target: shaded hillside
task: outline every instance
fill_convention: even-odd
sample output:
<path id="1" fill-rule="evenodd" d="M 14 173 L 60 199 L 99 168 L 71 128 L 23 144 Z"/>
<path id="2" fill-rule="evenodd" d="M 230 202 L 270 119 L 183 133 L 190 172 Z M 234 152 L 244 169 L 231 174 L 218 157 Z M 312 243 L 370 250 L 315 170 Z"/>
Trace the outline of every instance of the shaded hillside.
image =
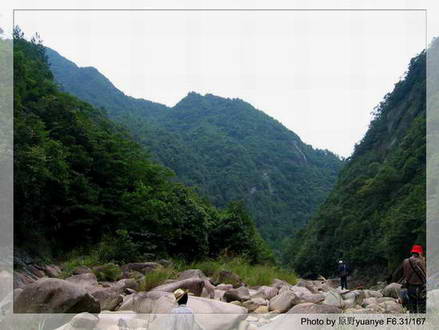
<path id="1" fill-rule="evenodd" d="M 271 261 L 271 253 L 258 233 L 251 218 L 242 204 L 235 202 L 220 210 L 199 197 L 192 189 L 171 180 L 171 171 L 149 159 L 146 153 L 129 135 L 126 131 L 108 119 L 106 113 L 75 97 L 60 91 L 54 81 L 48 65 L 44 48 L 38 40 L 31 42 L 24 40 L 20 29 L 14 31 L 14 203 L 15 247 L 43 257 L 60 257 L 75 249 L 85 254 L 95 250 L 101 261 L 127 262 L 143 258 L 148 254 L 158 257 L 178 257 L 189 260 L 217 257 L 225 251 L 232 255 L 243 255 L 253 262 Z"/>
<path id="2" fill-rule="evenodd" d="M 361 270 L 361 274 L 384 277 L 406 257 L 412 244 L 417 243 L 425 246 L 426 194 L 426 111 L 425 107 L 426 75 L 426 57 L 424 52 L 411 61 L 408 72 L 403 80 L 397 83 L 393 91 L 389 93 L 375 110 L 375 115 L 364 138 L 356 145 L 354 153 L 340 174 L 335 188 L 307 227 L 299 233 L 291 243 L 285 258 L 300 273 L 314 272 L 329 275 L 335 271 L 337 260 L 342 257 L 357 270 Z"/>
<path id="3" fill-rule="evenodd" d="M 233 200 L 244 200 L 264 237 L 276 248 L 280 250 L 280 241 L 304 225 L 316 208 L 326 198 L 343 163 L 337 156 L 326 150 L 317 150 L 302 142 L 298 136 L 270 117 L 240 99 L 228 99 L 208 94 L 204 96 L 191 92 L 171 109 L 158 104 L 125 96 L 94 68 L 80 68 L 54 51 L 48 50 L 49 60 L 56 79 L 65 90 L 97 106 L 105 108 L 113 119 L 125 125 L 137 140 L 151 152 L 154 158 L 175 171 L 180 181 L 199 188 L 200 192 L 217 206 L 222 207 Z"/>

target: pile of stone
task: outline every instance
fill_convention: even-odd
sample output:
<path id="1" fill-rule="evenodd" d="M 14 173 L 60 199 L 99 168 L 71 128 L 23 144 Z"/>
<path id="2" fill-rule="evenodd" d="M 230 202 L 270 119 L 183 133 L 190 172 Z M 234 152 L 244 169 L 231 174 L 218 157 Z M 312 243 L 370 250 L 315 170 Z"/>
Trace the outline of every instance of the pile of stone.
<path id="1" fill-rule="evenodd" d="M 342 290 L 338 287 L 338 281 L 329 279 L 309 280 L 301 280 L 294 285 L 281 280 L 275 280 L 271 285 L 249 287 L 234 273 L 224 272 L 217 277 L 218 282 L 214 282 L 198 269 L 191 269 L 183 272 L 174 280 L 170 280 L 146 292 L 139 291 L 139 282 L 145 274 L 161 268 L 161 264 L 148 262 L 125 265 L 121 268 L 123 279 L 112 282 L 98 281 L 93 271 L 86 267 L 77 268 L 71 277 L 62 279 L 46 276 L 18 288 L 13 296 L 14 313 L 80 313 L 60 329 L 108 329 L 121 324 L 136 328 L 160 329 L 169 318 L 168 314 L 177 305 L 173 293 L 178 288 L 187 289 L 193 294 L 189 297 L 188 306 L 195 312 L 197 321 L 204 329 L 255 329 L 270 324 L 279 314 L 313 314 L 322 313 L 326 314 L 349 313 L 353 314 L 384 313 L 396 314 L 405 312 L 398 300 L 401 285 L 393 283 L 380 290 Z M 214 314 L 222 314 L 215 318 Z"/>

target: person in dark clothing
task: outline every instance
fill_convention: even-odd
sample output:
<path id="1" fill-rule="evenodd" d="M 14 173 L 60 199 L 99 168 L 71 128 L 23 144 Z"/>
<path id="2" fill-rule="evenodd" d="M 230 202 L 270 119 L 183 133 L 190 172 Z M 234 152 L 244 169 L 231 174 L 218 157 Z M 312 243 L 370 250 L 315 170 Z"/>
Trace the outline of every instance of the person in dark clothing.
<path id="1" fill-rule="evenodd" d="M 426 307 L 426 262 L 422 255 L 423 253 L 423 249 L 421 245 L 414 245 L 411 250 L 411 257 L 406 258 L 393 274 L 391 279 L 397 279 L 397 282 L 402 284 L 403 291 L 406 290 L 406 294 L 402 295 L 400 299 L 405 307 L 412 313 L 425 313 Z"/>
<path id="2" fill-rule="evenodd" d="M 347 265 L 341 260 L 339 262 L 338 270 L 340 278 L 341 287 L 342 291 L 343 289 L 347 289 L 347 278 L 349 274 L 349 269 Z"/>

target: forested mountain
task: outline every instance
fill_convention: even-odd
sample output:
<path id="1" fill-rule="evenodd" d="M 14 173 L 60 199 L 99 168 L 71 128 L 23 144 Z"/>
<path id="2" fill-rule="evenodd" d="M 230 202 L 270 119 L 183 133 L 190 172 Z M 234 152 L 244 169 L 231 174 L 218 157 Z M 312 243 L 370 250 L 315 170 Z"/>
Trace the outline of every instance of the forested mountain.
<path id="1" fill-rule="evenodd" d="M 375 115 L 364 138 L 355 146 L 355 150 L 340 174 L 335 188 L 310 222 L 295 238 L 290 244 L 285 260 L 300 273 L 314 272 L 329 275 L 333 274 L 337 266 L 337 258 L 344 258 L 359 274 L 373 278 L 386 276 L 406 257 L 413 243 L 425 245 L 426 237 L 426 55 L 424 51 L 411 61 L 406 75 L 375 109 Z"/>
<path id="2" fill-rule="evenodd" d="M 96 106 L 105 108 L 111 118 L 127 127 L 138 142 L 149 150 L 156 160 L 175 171 L 179 181 L 198 188 L 201 194 L 219 208 L 234 200 L 244 200 L 263 236 L 277 249 L 281 249 L 281 241 L 303 226 L 314 211 L 324 200 L 332 187 L 343 162 L 334 154 L 326 150 L 315 149 L 301 141 L 299 137 L 272 118 L 240 99 L 229 99 L 207 94 L 203 96 L 192 92 L 171 108 L 155 103 L 127 96 L 113 86 L 109 80 L 92 67 L 80 68 L 54 51 L 47 49 L 52 72 L 63 89 Z"/>
<path id="3" fill-rule="evenodd" d="M 14 181 L 15 203 L 14 207 L 15 247 L 43 257 L 56 257 L 78 248 L 85 253 L 96 248 L 104 261 L 128 262 L 140 258 L 145 254 L 152 254 L 156 257 L 179 257 L 188 260 L 216 257 L 225 251 L 230 255 L 243 255 L 253 262 L 272 261 L 271 253 L 258 233 L 252 220 L 241 203 L 235 202 L 222 209 L 217 209 L 200 197 L 191 189 L 173 180 L 171 171 L 149 159 L 146 153 L 123 128 L 109 120 L 106 113 L 77 98 L 59 90 L 48 65 L 44 47 L 37 38 L 30 43 L 24 39 L 21 31 L 17 28 L 14 33 Z"/>

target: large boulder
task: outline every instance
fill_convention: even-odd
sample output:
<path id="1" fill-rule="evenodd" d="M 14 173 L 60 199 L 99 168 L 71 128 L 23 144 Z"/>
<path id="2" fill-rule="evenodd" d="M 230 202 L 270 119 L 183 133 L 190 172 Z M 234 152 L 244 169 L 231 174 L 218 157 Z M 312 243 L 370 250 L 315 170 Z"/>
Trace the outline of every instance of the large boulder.
<path id="1" fill-rule="evenodd" d="M 205 274 L 199 269 L 190 269 L 180 273 L 177 279 L 178 280 L 184 280 L 192 278 L 196 278 L 203 279 L 203 280 L 207 278 Z"/>
<path id="2" fill-rule="evenodd" d="M 199 297 L 190 296 L 188 302 L 188 307 L 193 310 L 196 323 L 203 329 L 216 330 L 226 330 L 237 329 L 237 327 L 247 316 L 247 309 L 231 304 Z M 160 330 L 165 329 L 170 329 L 169 325 L 172 324 L 172 320 L 175 316 L 163 314 L 153 314 L 153 320 L 149 325 L 148 329 Z M 168 313 L 173 308 L 166 299 L 162 299 L 162 307 L 161 312 L 166 313 L 165 307 L 168 309 Z"/>
<path id="3" fill-rule="evenodd" d="M 99 321 L 99 318 L 95 315 L 86 312 L 75 315 L 70 322 L 69 322 L 72 327 L 78 329 L 95 329 L 96 326 Z"/>
<path id="4" fill-rule="evenodd" d="M 244 287 L 239 287 L 239 288 L 226 291 L 224 294 L 223 299 L 227 302 L 238 301 L 242 302 L 250 299 L 250 294 L 248 288 Z"/>
<path id="5" fill-rule="evenodd" d="M 365 295 L 363 291 L 361 290 L 353 290 L 351 291 L 350 291 L 341 295 L 344 301 L 348 301 L 346 300 L 352 301 L 352 307 L 356 305 L 357 305 L 361 306 L 363 303 L 364 298 L 365 300 Z M 345 302 L 344 306 L 346 307 L 347 305 Z"/>
<path id="6" fill-rule="evenodd" d="M 121 293 L 125 292 L 128 288 L 129 289 L 137 291 L 139 289 L 139 285 L 137 281 L 134 279 L 130 279 L 122 279 L 112 285 L 113 287 Z"/>
<path id="7" fill-rule="evenodd" d="M 152 291 L 173 292 L 179 288 L 188 290 L 193 294 L 196 296 L 200 296 L 204 287 L 205 283 L 205 281 L 201 279 L 197 278 L 191 278 L 184 280 L 180 281 L 176 281 L 171 283 L 164 284 L 154 288 L 150 291 Z"/>
<path id="8" fill-rule="evenodd" d="M 381 303 L 378 305 L 384 309 L 384 313 L 393 314 L 399 314 L 404 312 L 402 305 L 394 301 L 386 301 Z"/>
<path id="9" fill-rule="evenodd" d="M 296 287 L 303 287 L 307 289 L 312 293 L 318 293 L 318 289 L 315 284 L 314 281 L 305 280 L 301 279 L 296 285 Z"/>
<path id="10" fill-rule="evenodd" d="M 325 298 L 324 294 L 318 293 L 314 294 L 310 293 L 312 294 L 303 294 L 299 296 L 298 295 L 299 301 L 297 302 L 302 303 L 320 303 L 324 301 L 325 299 Z"/>
<path id="11" fill-rule="evenodd" d="M 330 291 L 324 293 L 325 297 L 325 299 L 323 302 L 324 304 L 329 305 L 335 306 L 341 308 L 343 299 L 340 294 L 336 290 L 332 289 L 328 290 Z"/>
<path id="12" fill-rule="evenodd" d="M 279 290 L 283 287 L 285 287 L 289 288 L 291 286 L 288 282 L 278 279 L 274 279 L 272 284 L 270 285 L 273 287 Z"/>
<path id="13" fill-rule="evenodd" d="M 268 299 L 269 300 L 276 296 L 279 292 L 279 290 L 273 287 L 266 286 L 263 286 L 259 287 L 256 294 L 252 296 L 256 297 L 260 297 L 264 299 Z"/>
<path id="14" fill-rule="evenodd" d="M 296 305 L 289 310 L 287 314 L 323 314 L 342 313 L 342 311 L 339 307 L 331 305 L 324 304 L 302 303 Z"/>
<path id="15" fill-rule="evenodd" d="M 85 289 L 85 290 L 90 291 L 94 290 L 99 285 L 97 281 L 97 279 L 94 273 L 81 273 L 83 274 L 74 275 L 65 279 L 67 281 Z"/>
<path id="16" fill-rule="evenodd" d="M 152 291 L 148 292 L 134 293 L 124 297 L 122 302 L 117 309 L 119 311 L 133 311 L 137 313 L 149 314 L 152 313 L 154 307 L 156 303 L 161 297 L 166 296 L 171 299 L 174 297 L 172 293 L 159 291 Z"/>
<path id="17" fill-rule="evenodd" d="M 391 283 L 385 287 L 382 292 L 382 293 L 384 297 L 388 297 L 399 298 L 400 293 L 401 289 L 401 284 L 397 283 Z"/>
<path id="18" fill-rule="evenodd" d="M 196 320 L 203 329 L 216 330 L 222 330 L 235 329 L 238 324 L 247 317 L 247 311 L 245 308 L 231 304 L 199 297 L 189 297 L 188 306 L 194 311 Z M 212 314 L 221 314 L 213 317 Z"/>
<path id="19" fill-rule="evenodd" d="M 169 314 L 173 308 L 177 307 L 177 304 L 174 296 L 172 295 L 164 295 L 157 299 L 153 305 L 152 312 L 152 314 Z"/>
<path id="20" fill-rule="evenodd" d="M 138 324 L 138 316 L 135 312 L 125 311 L 124 313 L 116 312 L 111 312 L 105 311 L 98 315 L 99 321 L 94 329 L 105 330 L 110 330 L 133 329 L 145 329 L 145 321 L 142 321 L 142 324 Z"/>
<path id="21" fill-rule="evenodd" d="M 287 311 L 294 305 L 298 303 L 298 299 L 300 299 L 291 291 L 285 291 L 272 298 L 269 303 L 269 310 L 272 311 L 277 311 L 282 313 Z"/>
<path id="22" fill-rule="evenodd" d="M 99 313 L 100 309 L 99 302 L 94 298 L 83 288 L 68 281 L 50 278 L 43 278 L 25 287 L 14 302 L 14 313 L 78 313 L 82 312 Z"/>
<path id="23" fill-rule="evenodd" d="M 90 294 L 99 302 L 101 310 L 105 310 L 112 311 L 123 302 L 123 298 L 119 291 L 119 290 L 116 289 L 111 287 L 109 288 L 98 288 L 92 291 Z"/>

